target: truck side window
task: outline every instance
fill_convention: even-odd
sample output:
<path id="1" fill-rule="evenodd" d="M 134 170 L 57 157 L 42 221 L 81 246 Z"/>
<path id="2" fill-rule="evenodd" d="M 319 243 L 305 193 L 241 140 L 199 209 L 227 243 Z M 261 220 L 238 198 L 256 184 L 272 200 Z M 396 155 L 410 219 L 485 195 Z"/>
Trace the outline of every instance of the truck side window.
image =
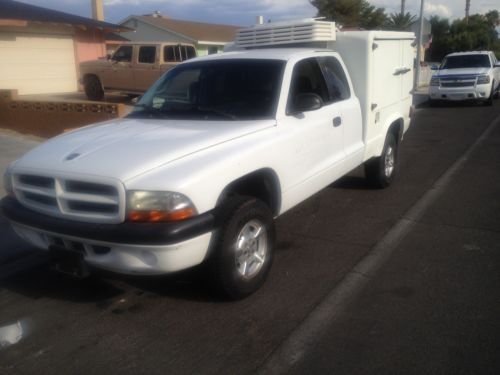
<path id="1" fill-rule="evenodd" d="M 133 46 L 122 46 L 118 48 L 113 56 L 112 60 L 119 62 L 131 62 L 132 60 L 132 56 Z"/>
<path id="2" fill-rule="evenodd" d="M 328 87 L 329 93 L 329 98 L 328 103 L 333 103 L 339 101 L 348 99 L 350 96 L 350 91 L 349 86 L 346 75 L 341 65 L 338 60 L 334 57 L 328 56 L 330 57 L 323 57 L 319 58 L 321 69 L 325 78 Z"/>
<path id="3" fill-rule="evenodd" d="M 156 47 L 154 46 L 141 46 L 139 50 L 138 62 L 141 63 L 146 63 L 150 64 L 155 63 L 156 59 Z"/>
<path id="4" fill-rule="evenodd" d="M 300 94 L 310 93 L 317 94 L 322 99 L 323 103 L 329 103 L 329 94 L 326 83 L 316 58 L 308 58 L 297 63 L 294 67 L 291 82 L 288 106 L 291 110 L 293 107 L 295 98 Z"/>
<path id="5" fill-rule="evenodd" d="M 179 46 L 165 46 L 164 49 L 164 58 L 165 62 L 180 62 L 181 60 L 180 48 L 177 47 Z"/>
<path id="6" fill-rule="evenodd" d="M 196 52 L 194 47 L 190 46 L 186 46 L 187 52 L 187 59 L 190 59 L 196 57 Z"/>

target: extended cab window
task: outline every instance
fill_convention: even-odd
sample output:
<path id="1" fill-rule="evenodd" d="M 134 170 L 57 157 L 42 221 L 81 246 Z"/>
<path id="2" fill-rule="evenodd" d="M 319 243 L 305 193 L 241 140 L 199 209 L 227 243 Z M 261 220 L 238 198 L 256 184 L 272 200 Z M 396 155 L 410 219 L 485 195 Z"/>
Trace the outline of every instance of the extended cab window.
<path id="1" fill-rule="evenodd" d="M 196 52 L 193 46 L 179 45 L 175 45 L 171 46 L 164 46 L 164 58 L 165 62 L 179 62 L 187 60 L 196 57 Z"/>
<path id="2" fill-rule="evenodd" d="M 132 58 L 133 46 L 122 46 L 118 48 L 113 56 L 113 60 L 119 62 L 131 62 Z"/>
<path id="3" fill-rule="evenodd" d="M 319 96 L 324 104 L 330 102 L 330 95 L 320 67 L 316 58 L 308 58 L 297 63 L 293 70 L 290 91 L 288 102 L 288 112 L 294 112 L 296 98 L 301 94 L 315 94 Z"/>
<path id="4" fill-rule="evenodd" d="M 151 64 L 155 63 L 156 59 L 156 47 L 154 46 L 141 46 L 139 49 L 138 63 L 144 63 Z"/>
<path id="5" fill-rule="evenodd" d="M 280 60 L 234 59 L 207 61 L 180 65 L 171 70 L 145 93 L 129 117 L 156 116 L 170 118 L 180 118 L 208 120 L 233 120 L 266 119 L 275 117 L 285 62 Z"/>
<path id="6" fill-rule="evenodd" d="M 179 51 L 178 46 L 165 46 L 164 49 L 164 58 L 165 62 L 178 62 L 182 61 L 181 58 Z"/>
<path id="7" fill-rule="evenodd" d="M 319 58 L 320 65 L 324 76 L 326 81 L 329 92 L 329 98 L 328 102 L 331 103 L 347 99 L 350 97 L 350 91 L 348 81 L 344 71 L 339 61 L 334 57 L 328 56 L 330 57 L 323 57 Z"/>

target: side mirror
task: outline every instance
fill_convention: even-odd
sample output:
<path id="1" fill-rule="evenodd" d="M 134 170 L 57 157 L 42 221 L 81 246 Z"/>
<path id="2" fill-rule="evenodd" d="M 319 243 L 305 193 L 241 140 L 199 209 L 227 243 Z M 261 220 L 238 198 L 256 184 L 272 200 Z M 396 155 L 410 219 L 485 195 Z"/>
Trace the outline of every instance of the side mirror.
<path id="1" fill-rule="evenodd" d="M 131 103 L 134 105 L 136 105 L 142 97 L 142 95 L 138 96 L 137 96 L 131 99 Z"/>
<path id="2" fill-rule="evenodd" d="M 323 104 L 322 100 L 320 96 L 314 93 L 303 93 L 299 94 L 294 98 L 293 109 L 294 112 L 303 112 L 312 111 L 321 108 Z"/>
<path id="3" fill-rule="evenodd" d="M 496 62 L 494 65 L 494 68 L 500 68 L 500 62 Z"/>
<path id="4" fill-rule="evenodd" d="M 435 64 L 431 66 L 431 70 L 439 70 L 439 66 Z"/>

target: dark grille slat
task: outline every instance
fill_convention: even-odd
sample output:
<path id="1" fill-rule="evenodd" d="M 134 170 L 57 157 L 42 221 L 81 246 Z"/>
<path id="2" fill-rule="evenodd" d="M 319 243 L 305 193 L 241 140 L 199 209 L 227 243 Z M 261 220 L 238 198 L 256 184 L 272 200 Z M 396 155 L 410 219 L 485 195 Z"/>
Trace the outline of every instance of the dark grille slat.
<path id="1" fill-rule="evenodd" d="M 57 202 L 55 198 L 42 195 L 28 192 L 23 192 L 24 198 L 31 201 L 35 203 L 42 204 L 48 206 L 54 207 L 58 207 Z"/>
<path id="2" fill-rule="evenodd" d="M 111 186 L 101 184 L 84 182 L 80 181 L 74 181 L 70 180 L 66 182 L 66 191 L 70 192 L 90 194 L 99 195 L 114 196 L 118 194 L 115 188 Z"/>
<path id="3" fill-rule="evenodd" d="M 476 82 L 451 82 L 441 81 L 441 86 L 444 87 L 473 87 L 475 83 Z"/>
<path id="4" fill-rule="evenodd" d="M 31 175 L 19 175 L 19 180 L 22 184 L 46 188 L 54 188 L 55 183 L 53 178 L 39 176 Z"/>
<path id="5" fill-rule="evenodd" d="M 105 204 L 95 203 L 76 201 L 68 201 L 67 203 L 68 207 L 72 210 L 84 212 L 88 212 L 93 213 L 91 212 L 106 213 L 114 213 L 118 212 L 118 205 Z"/>

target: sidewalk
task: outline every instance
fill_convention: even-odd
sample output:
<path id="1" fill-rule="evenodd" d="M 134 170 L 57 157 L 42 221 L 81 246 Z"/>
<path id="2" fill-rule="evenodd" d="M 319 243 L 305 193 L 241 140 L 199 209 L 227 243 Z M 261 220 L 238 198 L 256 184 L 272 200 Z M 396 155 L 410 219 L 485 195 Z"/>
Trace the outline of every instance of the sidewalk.
<path id="1" fill-rule="evenodd" d="M 412 104 L 416 107 L 417 107 L 424 103 L 428 101 L 428 90 L 429 90 L 428 86 L 422 86 L 417 89 L 413 94 L 413 102 Z"/>
<path id="2" fill-rule="evenodd" d="M 477 147 L 444 188 L 444 192 L 428 207 L 389 260 L 368 283 L 365 288 L 329 327 L 316 345 L 309 349 L 303 361 L 297 364 L 291 373 L 382 374 L 394 373 L 415 374 L 500 374 L 500 358 L 498 354 L 500 346 L 500 246 L 500 170 L 497 165 L 500 159 L 500 124 L 498 120 L 492 133 Z"/>

